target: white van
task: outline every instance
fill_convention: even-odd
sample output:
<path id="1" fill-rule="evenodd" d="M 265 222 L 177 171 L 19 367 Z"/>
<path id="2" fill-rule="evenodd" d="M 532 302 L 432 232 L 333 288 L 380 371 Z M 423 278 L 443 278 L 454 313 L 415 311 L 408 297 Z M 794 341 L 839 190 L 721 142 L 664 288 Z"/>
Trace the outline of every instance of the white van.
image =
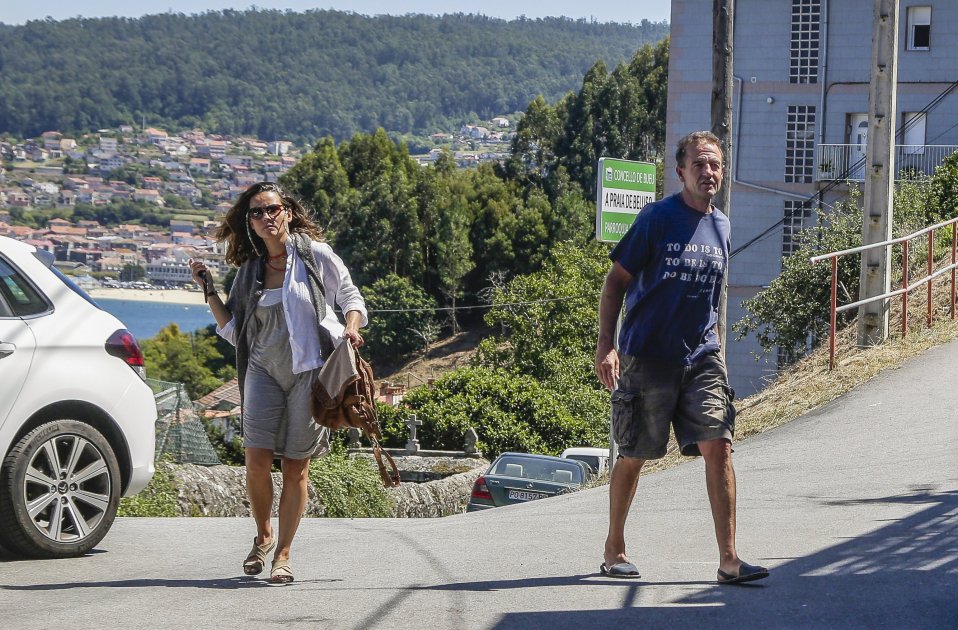
<path id="1" fill-rule="evenodd" d="M 594 474 L 600 474 L 608 472 L 609 468 L 609 449 L 605 448 L 587 447 L 574 447 L 565 449 L 560 456 L 563 458 L 572 459 L 584 462 L 588 465 Z"/>

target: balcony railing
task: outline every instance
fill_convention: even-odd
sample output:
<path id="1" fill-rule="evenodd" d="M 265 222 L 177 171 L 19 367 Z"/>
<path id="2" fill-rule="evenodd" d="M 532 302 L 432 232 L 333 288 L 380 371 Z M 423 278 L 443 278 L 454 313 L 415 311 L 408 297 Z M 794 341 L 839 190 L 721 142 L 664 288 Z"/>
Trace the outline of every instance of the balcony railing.
<path id="1" fill-rule="evenodd" d="M 866 172 L 865 157 L 865 146 L 854 144 L 822 144 L 818 146 L 816 169 L 816 180 L 842 180 L 863 181 Z M 936 168 L 947 157 L 958 150 L 958 145 L 896 145 L 895 156 L 895 180 L 908 179 L 923 175 L 932 176 Z"/>

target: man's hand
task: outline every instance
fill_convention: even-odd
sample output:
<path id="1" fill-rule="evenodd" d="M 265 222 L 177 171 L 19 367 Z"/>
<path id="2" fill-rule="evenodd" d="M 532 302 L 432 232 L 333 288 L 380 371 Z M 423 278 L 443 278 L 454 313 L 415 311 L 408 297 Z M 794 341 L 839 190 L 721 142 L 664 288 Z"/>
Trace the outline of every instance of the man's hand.
<path id="1" fill-rule="evenodd" d="M 596 373 L 599 379 L 608 390 L 614 390 L 617 386 L 619 378 L 619 362 L 618 355 L 615 349 L 610 346 L 599 344 L 596 351 L 595 366 Z"/>
<path id="2" fill-rule="evenodd" d="M 614 262 L 606 277 L 600 297 L 599 312 L 599 331 L 595 361 L 596 374 L 603 385 L 611 391 L 616 388 L 619 378 L 619 357 L 613 345 L 613 341 L 616 334 L 616 322 L 620 312 L 626 288 L 632 280 L 632 275 L 617 262 Z"/>

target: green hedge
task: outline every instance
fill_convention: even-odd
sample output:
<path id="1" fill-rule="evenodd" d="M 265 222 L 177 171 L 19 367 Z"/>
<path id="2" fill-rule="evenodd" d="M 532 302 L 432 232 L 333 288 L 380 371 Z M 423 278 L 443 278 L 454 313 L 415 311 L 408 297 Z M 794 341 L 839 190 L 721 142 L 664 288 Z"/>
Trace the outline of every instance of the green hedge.
<path id="1" fill-rule="evenodd" d="M 574 417 L 552 392 L 533 378 L 513 373 L 501 368 L 470 367 L 456 370 L 437 380 L 431 388 L 418 388 L 405 397 L 402 406 L 394 409 L 380 407 L 380 419 L 387 444 L 397 446 L 405 443 L 407 431 L 404 421 L 414 412 L 422 423 L 417 435 L 425 449 L 461 450 L 465 431 L 470 427 L 476 430 L 479 440 L 477 445 L 486 457 L 494 457 L 504 451 L 532 452 L 557 455 L 566 447 L 602 443 L 601 431 Z"/>

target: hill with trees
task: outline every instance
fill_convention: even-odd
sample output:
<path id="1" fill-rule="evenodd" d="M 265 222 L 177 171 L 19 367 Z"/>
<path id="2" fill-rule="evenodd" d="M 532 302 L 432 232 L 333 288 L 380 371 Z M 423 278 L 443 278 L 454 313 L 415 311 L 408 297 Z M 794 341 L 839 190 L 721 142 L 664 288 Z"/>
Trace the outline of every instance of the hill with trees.
<path id="1" fill-rule="evenodd" d="M 537 95 L 553 102 L 578 86 L 587 70 L 600 59 L 610 67 L 629 60 L 637 49 L 668 36 L 667 23 L 614 24 L 557 18 L 504 20 L 466 14 L 386 16 L 370 17 L 348 12 L 319 10 L 302 13 L 256 10 L 211 12 L 198 15 L 164 14 L 141 17 L 32 21 L 20 26 L 0 26 L 0 132 L 26 138 L 51 129 L 77 133 L 125 124 L 204 129 L 211 133 L 255 135 L 263 139 L 313 140 L 327 135 L 340 140 L 381 127 L 398 134 L 444 132 L 468 119 L 482 120 L 523 110 Z"/>

